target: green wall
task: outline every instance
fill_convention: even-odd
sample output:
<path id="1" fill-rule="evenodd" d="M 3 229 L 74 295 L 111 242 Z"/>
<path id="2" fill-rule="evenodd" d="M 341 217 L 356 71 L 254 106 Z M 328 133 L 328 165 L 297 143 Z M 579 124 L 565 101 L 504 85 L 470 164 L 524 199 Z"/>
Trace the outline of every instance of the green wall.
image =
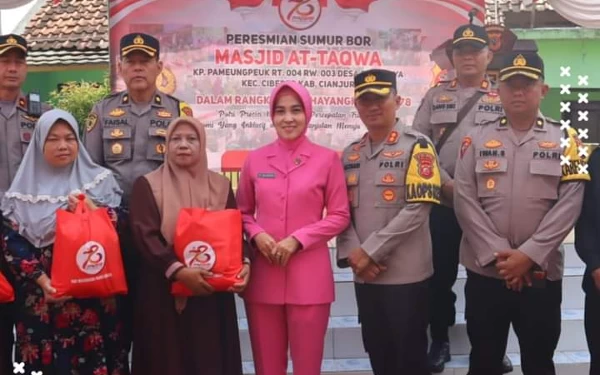
<path id="1" fill-rule="evenodd" d="M 575 101 L 579 99 L 578 92 L 589 92 L 588 101 L 600 101 L 600 70 L 597 65 L 600 60 L 600 30 L 579 28 L 569 29 L 512 29 L 520 39 L 534 39 L 538 46 L 540 56 L 544 59 L 545 67 L 545 80 L 551 89 L 544 100 L 541 109 L 544 114 L 555 119 L 561 119 L 560 106 L 560 101 Z M 561 94 L 560 84 L 571 84 L 571 95 Z M 570 77 L 565 76 L 561 77 L 561 66 L 571 66 Z M 579 86 L 579 75 L 588 76 L 588 86 Z"/>
<path id="2" fill-rule="evenodd" d="M 60 71 L 28 72 L 27 79 L 23 87 L 23 91 L 26 93 L 33 89 L 39 90 L 43 101 L 47 101 L 50 92 L 56 90 L 58 84 L 77 81 L 103 82 L 105 75 L 108 71 L 108 66 L 106 69 L 84 70 L 64 70 Z"/>

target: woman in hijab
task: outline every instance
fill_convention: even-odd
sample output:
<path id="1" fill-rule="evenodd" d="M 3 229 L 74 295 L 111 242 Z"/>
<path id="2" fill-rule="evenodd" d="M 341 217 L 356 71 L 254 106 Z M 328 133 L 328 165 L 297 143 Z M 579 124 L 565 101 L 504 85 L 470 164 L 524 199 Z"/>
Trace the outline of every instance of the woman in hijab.
<path id="1" fill-rule="evenodd" d="M 270 114 L 278 137 L 276 141 L 250 153 L 242 170 L 237 198 L 239 207 L 242 212 L 246 237 L 251 240 L 255 250 L 252 260 L 252 277 L 244 296 L 254 360 L 257 375 L 281 375 L 286 373 L 288 345 L 291 350 L 294 375 L 320 375 L 324 343 L 331 303 L 334 299 L 333 275 L 327 242 L 348 227 L 350 216 L 344 174 L 341 162 L 336 152 L 313 143 L 305 136 L 312 114 L 311 96 L 303 86 L 292 80 L 281 84 L 272 91 L 270 102 Z"/>
<path id="2" fill-rule="evenodd" d="M 139 178 L 134 184 L 130 207 L 130 221 L 136 244 L 142 258 L 135 317 L 132 373 L 138 375 L 242 375 L 242 369 L 236 312 L 233 293 L 215 292 L 205 280 L 211 273 L 198 268 L 190 268 L 178 261 L 173 248 L 173 242 L 178 215 L 181 209 L 193 207 L 220 210 L 236 207 L 234 195 L 229 182 L 225 177 L 209 170 L 206 151 L 206 133 L 203 125 L 195 119 L 186 117 L 174 120 L 167 129 L 165 163 L 155 171 Z M 194 296 L 187 298 L 174 298 L 171 293 L 171 281 L 178 281 L 194 292 Z M 240 281 L 229 292 L 242 292 L 249 279 L 249 266 L 245 264 L 238 277 Z"/>
<path id="3" fill-rule="evenodd" d="M 15 279 L 16 352 L 16 361 L 25 363 L 25 372 L 41 371 L 44 375 L 78 374 L 85 375 L 128 375 L 127 351 L 123 350 L 119 337 L 120 324 L 117 318 L 114 298 L 98 299 L 82 299 L 56 298 L 52 283 L 51 266 L 55 236 L 56 212 L 59 208 L 74 211 L 78 194 L 85 194 L 87 207 L 92 210 L 99 206 L 108 207 L 116 224 L 116 212 L 112 209 L 120 205 L 121 191 L 111 172 L 95 164 L 80 143 L 77 122 L 71 114 L 55 108 L 41 116 L 34 131 L 32 142 L 28 148 L 11 186 L 2 199 L 1 210 L 4 214 L 5 236 L 3 252 Z"/>

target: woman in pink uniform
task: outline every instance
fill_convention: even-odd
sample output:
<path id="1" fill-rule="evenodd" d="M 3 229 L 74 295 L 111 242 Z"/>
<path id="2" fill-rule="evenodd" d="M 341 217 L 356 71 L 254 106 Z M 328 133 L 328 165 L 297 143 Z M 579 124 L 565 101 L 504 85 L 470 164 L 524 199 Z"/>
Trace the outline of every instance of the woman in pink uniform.
<path id="1" fill-rule="evenodd" d="M 343 168 L 336 152 L 312 143 L 305 135 L 312 115 L 312 104 L 310 94 L 302 85 L 292 81 L 281 83 L 272 91 L 270 102 L 270 114 L 278 137 L 276 141 L 250 153 L 242 170 L 237 197 L 238 207 L 242 212 L 246 236 L 253 245 L 252 277 L 243 296 L 245 304 L 256 371 L 257 375 L 286 375 L 289 346 L 293 363 L 294 375 L 319 375 L 331 303 L 334 299 L 334 283 L 327 241 L 340 233 L 348 226 L 350 218 Z"/>

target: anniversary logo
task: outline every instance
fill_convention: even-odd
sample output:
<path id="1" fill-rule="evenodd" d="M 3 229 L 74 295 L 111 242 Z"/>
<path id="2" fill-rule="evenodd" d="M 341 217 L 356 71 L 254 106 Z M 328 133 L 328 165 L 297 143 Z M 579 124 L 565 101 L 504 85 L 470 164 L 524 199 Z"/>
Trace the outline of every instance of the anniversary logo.
<path id="1" fill-rule="evenodd" d="M 142 32 L 154 35 L 161 42 L 161 55 L 165 68 L 157 82 L 160 89 L 192 104 L 195 115 L 207 125 L 210 168 L 220 169 L 224 153 L 250 150 L 270 142 L 275 136 L 268 113 L 268 99 L 271 89 L 283 80 L 294 79 L 306 86 L 313 96 L 315 113 L 308 133 L 313 141 L 338 151 L 365 131 L 354 108 L 352 91 L 354 73 L 373 67 L 383 67 L 396 72 L 401 105 L 398 114 L 402 121 L 410 124 L 419 103 L 426 90 L 439 79 L 441 71 L 430 59 L 431 51 L 449 37 L 457 26 L 468 22 L 468 13 L 474 6 L 483 14 L 483 0 L 416 1 L 412 0 L 204 0 L 200 1 L 110 0 L 111 38 L 115 41 L 128 32 Z M 115 89 L 121 90 L 125 87 L 113 71 Z M 111 50 L 113 61 L 118 60 L 118 49 Z"/>

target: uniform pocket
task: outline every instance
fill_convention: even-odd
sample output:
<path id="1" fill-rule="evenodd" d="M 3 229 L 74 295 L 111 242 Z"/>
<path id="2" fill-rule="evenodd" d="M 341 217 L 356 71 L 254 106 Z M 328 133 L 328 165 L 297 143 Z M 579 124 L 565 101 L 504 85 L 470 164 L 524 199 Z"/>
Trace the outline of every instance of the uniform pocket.
<path id="1" fill-rule="evenodd" d="M 166 129 L 162 128 L 154 127 L 149 127 L 149 138 L 146 157 L 148 160 L 159 161 L 164 161 L 164 155 L 166 151 Z"/>
<path id="2" fill-rule="evenodd" d="M 129 127 L 112 127 L 112 128 L 103 128 L 103 143 L 104 157 L 105 161 L 130 160 L 132 157 L 132 129 Z"/>
<path id="3" fill-rule="evenodd" d="M 477 178 L 477 189 L 478 197 L 485 197 L 502 196 L 507 194 L 509 189 L 508 172 L 508 161 L 505 159 L 495 159 L 489 158 L 487 159 L 480 159 L 476 161 L 475 171 Z"/>
<path id="4" fill-rule="evenodd" d="M 531 180 L 526 183 L 527 189 L 527 196 L 531 198 L 558 200 L 558 188 L 562 174 L 562 170 L 559 161 L 555 160 L 530 160 L 529 170 L 531 175 Z"/>
<path id="5" fill-rule="evenodd" d="M 404 179 L 405 175 L 404 170 L 400 171 L 394 170 L 376 171 L 375 180 L 376 187 L 375 192 L 375 207 L 401 207 L 405 205 L 405 201 L 404 197 L 405 191 L 405 183 Z"/>

